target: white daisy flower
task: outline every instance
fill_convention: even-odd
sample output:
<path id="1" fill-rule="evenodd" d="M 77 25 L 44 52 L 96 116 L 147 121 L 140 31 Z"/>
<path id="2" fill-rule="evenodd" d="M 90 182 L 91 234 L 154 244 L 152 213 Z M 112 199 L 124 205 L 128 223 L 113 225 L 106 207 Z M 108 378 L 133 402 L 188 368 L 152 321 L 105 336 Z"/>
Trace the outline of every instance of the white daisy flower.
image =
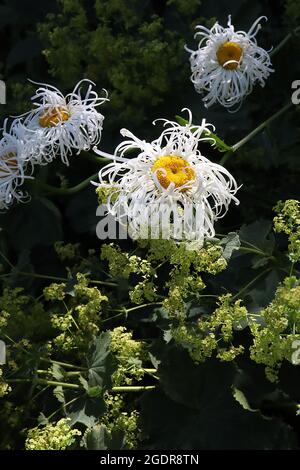
<path id="1" fill-rule="evenodd" d="M 64 164 L 68 165 L 68 156 L 75 151 L 79 153 L 83 150 L 89 150 L 93 145 L 97 145 L 101 138 L 101 134 L 104 116 L 97 111 L 96 107 L 107 101 L 107 92 L 105 90 L 105 97 L 101 98 L 93 89 L 94 83 L 89 80 L 84 79 L 78 83 L 72 92 L 65 96 L 56 88 L 49 85 L 45 85 L 37 89 L 36 94 L 31 98 L 36 108 L 24 115 L 24 121 L 17 120 L 12 126 L 24 126 L 28 134 L 28 139 L 32 144 L 33 156 L 38 164 L 51 162 L 59 154 Z M 88 83 L 88 87 L 84 96 L 81 96 L 81 87 L 84 82 Z"/>
<path id="2" fill-rule="evenodd" d="M 99 173 L 100 186 L 104 188 L 109 195 L 107 203 L 108 212 L 116 217 L 120 223 L 127 219 L 134 230 L 142 229 L 145 225 L 152 230 L 151 237 L 158 239 L 157 228 L 161 222 L 169 231 L 163 232 L 166 237 L 203 240 L 215 236 L 214 224 L 216 220 L 224 216 L 228 209 L 230 202 L 240 203 L 235 195 L 238 189 L 236 181 L 226 169 L 219 165 L 212 162 L 202 155 L 198 147 L 201 141 L 209 140 L 210 126 L 203 120 L 200 126 L 192 125 L 192 113 L 188 110 L 189 116 L 189 123 L 183 126 L 171 121 L 163 120 L 165 129 L 159 138 L 149 143 L 136 137 L 126 129 L 122 129 L 121 133 L 126 139 L 116 149 L 112 162 L 101 169 Z M 126 152 L 136 150 L 139 154 L 134 158 L 126 157 Z M 96 153 L 103 156 L 108 155 L 96 149 Z M 170 231 L 167 224 L 172 221 L 173 227 Z M 111 191 L 106 190 L 110 187 Z"/>
<path id="3" fill-rule="evenodd" d="M 11 203 L 15 200 L 19 202 L 25 202 L 30 199 L 27 192 L 20 189 L 20 187 L 26 179 L 32 178 L 30 175 L 32 171 L 32 165 L 28 160 L 28 156 L 24 142 L 15 135 L 4 133 L 4 137 L 0 141 L 0 210 L 7 209 Z M 31 170 L 30 174 L 25 175 L 25 170 L 29 170 Z"/>
<path id="4" fill-rule="evenodd" d="M 205 94 L 203 101 L 206 107 L 218 102 L 225 107 L 230 108 L 237 105 L 246 96 L 251 93 L 254 85 L 258 83 L 263 87 L 270 73 L 274 71 L 271 67 L 271 61 L 268 52 L 258 46 L 255 37 L 261 28 L 260 21 L 268 18 L 264 17 L 258 18 L 247 33 L 243 31 L 235 31 L 229 16 L 227 29 L 217 23 L 210 29 L 203 26 L 195 27 L 200 30 L 195 36 L 202 36 L 196 52 L 186 48 L 191 54 L 190 58 L 192 74 L 191 78 L 197 92 Z"/>

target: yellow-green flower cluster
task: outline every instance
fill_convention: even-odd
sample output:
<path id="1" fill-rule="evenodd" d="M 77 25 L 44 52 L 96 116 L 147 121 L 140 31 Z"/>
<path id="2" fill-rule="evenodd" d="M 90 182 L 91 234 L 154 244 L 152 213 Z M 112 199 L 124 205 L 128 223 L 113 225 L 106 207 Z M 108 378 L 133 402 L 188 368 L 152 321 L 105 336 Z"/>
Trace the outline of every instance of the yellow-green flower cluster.
<path id="1" fill-rule="evenodd" d="M 240 300 L 233 302 L 230 294 L 220 296 L 219 305 L 212 315 L 201 319 L 195 324 L 188 325 L 183 323 L 171 329 L 171 334 L 174 340 L 188 351 L 192 359 L 196 362 L 201 362 L 210 357 L 215 353 L 218 358 L 223 361 L 232 361 L 235 357 L 243 352 L 244 348 L 240 345 L 236 347 L 231 344 L 234 331 L 242 328 L 242 322 L 247 319 L 247 309 L 240 305 Z M 225 343 L 226 348 L 221 345 Z"/>
<path id="2" fill-rule="evenodd" d="M 26 450 L 64 450 L 71 446 L 76 442 L 76 436 L 80 436 L 81 432 L 76 429 L 71 429 L 67 418 L 64 418 L 53 424 L 51 423 L 42 428 L 38 427 L 33 428 L 28 431 L 26 440 L 25 445 Z"/>
<path id="3" fill-rule="evenodd" d="M 142 361 L 146 358 L 145 346 L 143 342 L 132 339 L 132 333 L 127 331 L 125 327 L 120 327 L 112 329 L 110 333 L 111 337 L 111 352 L 116 356 L 118 363 L 118 367 L 112 377 L 114 386 L 131 385 L 134 379 L 138 381 L 142 379 L 144 375 L 144 371 L 142 367 Z"/>
<path id="4" fill-rule="evenodd" d="M 6 327 L 8 323 L 8 319 L 10 315 L 6 310 L 1 310 L 0 313 L 0 332 L 2 328 Z"/>
<path id="5" fill-rule="evenodd" d="M 61 284 L 56 283 L 52 283 L 44 289 L 43 293 L 44 293 L 45 300 L 51 301 L 55 301 L 56 300 L 60 301 L 64 300 L 65 296 L 66 283 L 59 283 Z"/>
<path id="6" fill-rule="evenodd" d="M 144 258 L 124 252 L 112 244 L 104 245 L 102 249 L 102 258 L 108 261 L 111 274 L 116 277 L 122 277 L 127 279 L 133 274 L 142 276 L 142 281 L 135 283 L 135 287 L 128 293 L 132 302 L 140 304 L 144 301 L 152 302 L 158 299 L 158 290 L 157 279 L 159 279 L 158 270 L 163 267 L 168 272 L 168 278 L 163 287 L 167 292 L 163 305 L 170 315 L 180 316 L 184 315 L 186 300 L 190 297 L 197 297 L 205 287 L 200 274 L 206 272 L 212 274 L 217 274 L 226 268 L 227 263 L 222 254 L 222 249 L 219 245 L 209 244 L 200 248 L 188 243 L 179 243 L 172 240 L 158 239 L 160 240 L 138 240 L 138 248 L 145 251 Z"/>
<path id="7" fill-rule="evenodd" d="M 3 378 L 3 371 L 0 367 L 0 398 L 1 398 L 8 394 L 11 390 L 11 388 L 8 383 L 7 384 Z"/>
<path id="8" fill-rule="evenodd" d="M 124 398 L 120 395 L 114 395 L 106 393 L 104 398 L 106 403 L 107 411 L 101 419 L 101 423 L 105 424 L 108 429 L 111 433 L 118 432 L 124 433 L 125 437 L 125 445 L 127 449 L 136 449 L 141 436 L 140 437 L 141 432 L 139 426 L 139 414 L 137 410 L 129 411 L 124 401 Z"/>
<path id="9" fill-rule="evenodd" d="M 14 317 L 22 316 L 23 310 L 25 305 L 29 302 L 29 298 L 23 294 L 23 288 L 13 288 L 6 287 L 3 291 L 2 295 L 0 299 L 0 310 L 1 320 L 0 326 L 6 326 L 8 317 L 12 311 L 13 313 Z"/>
<path id="10" fill-rule="evenodd" d="M 32 297 L 24 295 L 24 291 L 23 288 L 15 288 L 7 287 L 3 289 L 2 297 L 0 295 L 0 333 L 4 333 L 14 339 L 11 349 L 16 348 L 19 342 L 23 340 L 38 341 L 43 341 L 47 334 L 50 328 L 49 314 L 45 311 L 42 303 Z M 21 355 L 20 347 L 19 349 L 19 355 Z"/>
<path id="11" fill-rule="evenodd" d="M 67 261 L 71 261 L 77 258 L 79 253 L 79 248 L 80 244 L 79 243 L 73 244 L 70 243 L 66 244 L 61 241 L 57 241 L 54 245 L 55 250 L 59 258 L 62 262 Z"/>
<path id="12" fill-rule="evenodd" d="M 10 397 L 5 397 L 5 399 L 1 400 L 0 415 L 0 426 L 2 437 L 0 443 L 0 450 L 16 450 L 18 446 L 17 442 L 19 441 L 20 437 L 19 433 L 23 431 L 24 425 L 24 419 L 30 414 L 31 410 L 29 406 L 28 402 L 24 405 L 18 405 L 17 407 L 15 402 L 9 400 Z"/>
<path id="13" fill-rule="evenodd" d="M 207 358 L 211 357 L 213 353 L 217 347 L 217 341 L 214 332 L 207 332 L 204 336 L 198 326 L 199 325 L 194 325 L 180 324 L 180 325 L 171 329 L 171 334 L 176 343 L 180 345 L 188 351 L 192 359 L 197 363 L 203 362 Z"/>
<path id="14" fill-rule="evenodd" d="M 233 338 L 233 334 L 234 330 L 240 330 L 242 327 L 242 322 L 247 321 L 247 310 L 245 306 L 241 306 L 241 300 L 232 301 L 232 294 L 225 294 L 219 298 L 219 305 L 212 315 L 208 320 L 204 319 L 199 321 L 199 325 L 202 331 L 209 329 L 219 333 L 220 336 L 225 343 L 229 343 Z"/>
<path id="15" fill-rule="evenodd" d="M 227 264 L 226 260 L 222 256 L 222 247 L 215 245 L 209 245 L 199 249 L 191 249 L 188 243 L 176 243 L 166 239 L 166 241 L 170 248 L 168 261 L 173 267 L 169 273 L 169 279 L 166 284 L 168 288 L 168 295 L 163 304 L 164 308 L 172 315 L 181 316 L 184 312 L 186 299 L 191 296 L 195 297 L 199 296 L 205 285 L 201 277 L 201 273 L 206 272 L 212 274 L 217 274 L 226 268 Z M 152 243 L 152 256 L 154 256 L 156 243 Z"/>
<path id="16" fill-rule="evenodd" d="M 116 185 L 106 184 L 102 184 L 96 187 L 96 193 L 98 197 L 98 201 L 100 205 L 104 205 L 108 203 L 108 198 L 111 197 L 112 203 L 113 201 L 114 203 L 118 196 L 118 189 Z"/>
<path id="17" fill-rule="evenodd" d="M 274 228 L 276 232 L 282 232 L 288 235 L 289 243 L 288 249 L 289 251 L 289 257 L 292 262 L 296 262 L 300 260 L 300 202 L 296 200 L 291 199 L 284 202 L 280 201 L 277 204 L 274 209 L 277 215 L 274 219 Z"/>
<path id="18" fill-rule="evenodd" d="M 153 282 L 152 277 L 155 277 L 155 271 L 149 260 L 140 257 L 136 255 L 130 255 L 126 252 L 122 252 L 119 247 L 113 244 L 111 244 L 102 246 L 101 259 L 108 261 L 110 272 L 114 277 L 120 277 L 127 279 L 133 274 L 141 276 L 142 280 L 137 282 L 129 294 L 130 299 L 133 303 L 140 304 L 145 300 L 152 302 L 157 298 L 156 287 Z"/>
<path id="19" fill-rule="evenodd" d="M 111 243 L 102 247 L 101 256 L 101 260 L 107 260 L 109 264 L 109 268 L 112 275 L 116 277 L 120 276 L 128 280 L 130 274 L 141 274 L 145 276 L 153 272 L 150 262 L 135 255 L 130 255 L 126 252 L 122 252 L 119 247 Z"/>
<path id="20" fill-rule="evenodd" d="M 182 84 L 189 72 L 188 63 L 182 55 L 184 44 L 181 32 L 157 13 L 157 8 L 151 3 L 147 5 L 147 15 L 142 14 L 140 0 L 125 2 L 118 0 L 91 0 L 87 4 L 79 0 L 60 0 L 54 14 L 49 14 L 44 22 L 39 28 L 44 45 L 45 53 L 52 74 L 67 87 L 74 82 L 74 77 L 87 76 L 98 83 L 106 83 L 110 93 L 110 105 L 114 119 L 111 120 L 115 129 L 119 129 L 126 122 L 129 128 L 143 123 L 157 112 L 159 106 L 175 95 L 182 99 Z M 166 2 L 167 17 L 179 16 L 192 36 L 196 20 L 198 24 L 207 24 L 207 19 L 195 14 L 197 0 L 174 0 Z M 93 11 L 95 25 L 89 21 L 89 11 Z M 172 77 L 172 94 L 170 88 L 170 77 Z M 140 86 L 146 82 L 148 86 Z"/>
<path id="21" fill-rule="evenodd" d="M 50 316 L 52 326 L 62 332 L 52 340 L 58 348 L 64 351 L 69 351 L 73 349 L 81 349 L 87 347 L 90 339 L 98 334 L 100 328 L 101 320 L 102 305 L 108 300 L 106 296 L 101 294 L 97 287 L 90 287 L 88 279 L 83 274 L 77 273 L 77 282 L 74 286 L 72 296 L 68 296 L 68 302 L 66 302 L 65 291 L 66 285 L 55 283 L 44 289 L 44 293 L 46 300 L 61 301 L 56 304 L 51 311 Z"/>
<path id="22" fill-rule="evenodd" d="M 276 381 L 281 364 L 285 359 L 293 364 L 293 355 L 296 351 L 294 347 L 300 339 L 300 285 L 296 278 L 292 276 L 285 279 L 283 283 L 277 290 L 274 298 L 268 307 L 260 312 L 260 322 L 251 321 L 250 326 L 253 337 L 253 344 L 250 349 L 251 353 L 251 359 L 258 363 L 266 365 L 266 374 L 270 381 Z"/>

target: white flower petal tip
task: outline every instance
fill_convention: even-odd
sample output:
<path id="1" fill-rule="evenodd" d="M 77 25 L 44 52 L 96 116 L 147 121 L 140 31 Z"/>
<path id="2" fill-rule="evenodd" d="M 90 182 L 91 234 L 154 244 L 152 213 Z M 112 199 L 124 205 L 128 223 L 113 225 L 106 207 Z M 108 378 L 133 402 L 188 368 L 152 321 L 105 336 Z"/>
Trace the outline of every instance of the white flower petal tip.
<path id="1" fill-rule="evenodd" d="M 126 139 L 118 145 L 114 153 L 119 156 L 99 171 L 99 186 L 112 189 L 107 192 L 107 211 L 122 224 L 130 224 L 132 233 L 139 234 L 134 238 L 143 238 L 163 236 L 167 238 L 182 239 L 195 239 L 202 243 L 204 239 L 215 237 L 214 223 L 226 214 L 231 202 L 240 203 L 235 195 L 239 188 L 233 176 L 221 165 L 213 163 L 200 153 L 199 144 L 205 140 L 211 140 L 207 136 L 212 126 L 204 121 L 199 126 L 192 124 L 192 115 L 188 110 L 190 119 L 188 125 L 181 125 L 174 121 L 162 120 L 164 129 L 160 136 L 152 142 L 145 142 L 126 130 Z M 173 223 L 165 233 L 160 221 L 170 221 L 170 210 Z M 127 151 L 131 152 L 130 157 L 126 158 Z M 132 155 L 134 149 L 137 154 L 134 158 Z M 145 237 L 145 226 L 149 230 Z"/>
<path id="2" fill-rule="evenodd" d="M 196 52 L 185 47 L 189 53 L 192 73 L 191 79 L 197 92 L 204 95 L 203 102 L 207 108 L 217 102 L 227 108 L 238 107 L 244 98 L 251 93 L 254 85 L 258 84 L 263 87 L 270 73 L 274 72 L 268 52 L 257 45 L 255 36 L 261 28 L 260 20 L 268 18 L 262 16 L 255 21 L 248 32 L 240 31 L 235 31 L 229 15 L 228 28 L 220 26 L 217 21 L 211 29 L 201 26 L 196 27 L 198 31 L 195 36 L 201 36 Z"/>

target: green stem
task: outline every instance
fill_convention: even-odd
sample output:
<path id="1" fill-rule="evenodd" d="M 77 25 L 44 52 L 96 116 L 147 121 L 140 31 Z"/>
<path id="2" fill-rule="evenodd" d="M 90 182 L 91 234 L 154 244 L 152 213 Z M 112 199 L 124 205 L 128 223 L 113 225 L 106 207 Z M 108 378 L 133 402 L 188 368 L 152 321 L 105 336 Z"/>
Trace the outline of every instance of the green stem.
<path id="1" fill-rule="evenodd" d="M 70 372 L 66 372 L 65 375 L 69 377 L 74 376 L 78 376 L 82 374 L 82 372 L 80 371 L 68 371 Z M 46 375 L 52 372 L 48 370 L 39 369 L 35 372 L 37 372 L 37 374 Z"/>
<path id="2" fill-rule="evenodd" d="M 219 297 L 218 295 L 208 294 L 202 294 L 196 297 L 199 298 L 219 298 Z"/>
<path id="3" fill-rule="evenodd" d="M 162 302 L 151 302 L 153 303 L 149 303 L 141 305 L 136 306 L 129 309 L 125 309 L 126 313 L 129 313 L 136 310 L 150 306 L 157 305 L 162 305 Z"/>
<path id="4" fill-rule="evenodd" d="M 54 386 L 60 386 L 64 388 L 72 389 L 77 390 L 82 388 L 80 385 L 62 382 L 55 381 L 44 379 L 39 378 L 29 379 L 17 378 L 19 379 L 11 379 L 5 380 L 9 383 L 28 383 L 35 382 L 41 384 L 49 385 Z"/>
<path id="5" fill-rule="evenodd" d="M 14 266 L 13 265 L 5 255 L 0 251 L 0 255 L 13 270 L 14 268 Z"/>
<path id="6" fill-rule="evenodd" d="M 277 259 L 273 256 L 266 253 L 259 249 L 245 247 L 241 246 L 239 249 L 239 251 L 242 251 L 246 253 L 252 253 L 256 254 L 260 256 L 263 256 L 269 259 L 275 260 Z"/>
<path id="7" fill-rule="evenodd" d="M 119 386 L 121 387 L 114 387 L 113 386 L 112 391 L 117 393 L 120 392 L 137 392 L 155 390 L 156 388 L 156 386 L 123 386 L 125 387 Z"/>
<path id="8" fill-rule="evenodd" d="M 49 415 L 47 419 L 50 420 L 59 412 L 62 408 L 65 409 L 71 404 L 75 402 L 81 398 L 81 396 L 79 396 L 72 399 L 68 402 L 67 403 L 63 403 L 59 408 Z"/>
<path id="9" fill-rule="evenodd" d="M 65 368 L 71 368 L 83 371 L 85 371 L 88 369 L 74 365 L 67 363 L 54 360 L 42 357 L 40 359 L 45 362 L 52 363 L 52 364 L 56 364 Z"/>
<path id="10" fill-rule="evenodd" d="M 150 306 L 158 305 L 162 305 L 162 302 L 154 302 L 150 303 L 139 305 L 136 306 L 128 309 L 125 307 L 122 308 L 124 309 L 116 309 L 112 311 L 119 312 L 121 312 L 116 315 L 105 320 L 103 321 L 107 321 L 122 315 L 125 314 L 127 314 L 133 311 L 134 311 Z"/>
<path id="11" fill-rule="evenodd" d="M 279 111 L 274 114 L 269 118 L 263 122 L 247 135 L 231 147 L 231 151 L 225 153 L 225 154 L 220 161 L 220 165 L 224 165 L 228 159 L 230 155 L 238 150 L 249 141 L 258 134 L 265 128 L 268 126 L 275 120 L 283 114 L 294 106 L 293 103 L 289 103 L 279 110 Z"/>
<path id="12" fill-rule="evenodd" d="M 25 276 L 30 276 L 35 278 L 52 280 L 66 282 L 70 281 L 71 280 L 67 278 L 40 274 L 21 271 L 15 271 L 17 274 Z M 89 280 L 90 283 L 108 286 L 117 287 L 118 285 L 117 283 L 95 280 Z"/>
<path id="13" fill-rule="evenodd" d="M 226 152 L 223 156 L 220 161 L 220 165 L 224 165 L 228 159 L 231 154 L 233 153 L 233 149 L 231 149 L 231 151 Z"/>
<path id="14" fill-rule="evenodd" d="M 264 275 L 272 269 L 270 268 L 268 268 L 259 274 L 246 285 L 235 295 L 232 298 L 232 300 L 234 300 L 240 297 L 241 294 L 248 290 L 248 288 L 252 286 L 254 284 Z"/>
<path id="15" fill-rule="evenodd" d="M 258 249 L 259 250 L 257 250 L 253 248 L 243 247 L 241 246 L 239 249 L 239 251 L 242 251 L 248 253 L 253 253 L 264 256 L 265 254 L 264 252 Z"/>
<path id="16" fill-rule="evenodd" d="M 125 314 L 127 312 L 123 311 L 119 311 L 121 312 L 111 317 L 107 318 L 103 320 L 102 319 L 102 323 L 105 323 L 121 316 Z"/>
<path id="17" fill-rule="evenodd" d="M 90 152 L 82 152 L 81 151 L 80 156 L 82 156 L 88 160 L 97 164 L 106 164 L 107 162 L 111 162 L 112 160 L 111 158 L 99 157 L 97 155 L 89 153 Z"/>
<path id="18" fill-rule="evenodd" d="M 77 390 L 83 390 L 82 386 L 75 384 L 55 381 L 44 379 L 37 378 L 33 379 L 18 378 L 16 379 L 7 379 L 6 382 L 9 383 L 29 383 L 34 382 L 38 383 L 57 387 L 58 386 L 65 388 Z M 112 387 L 111 391 L 116 393 L 121 392 L 138 392 L 143 391 L 154 390 L 157 386 L 121 386 L 119 387 Z"/>
<path id="19" fill-rule="evenodd" d="M 260 250 L 257 246 L 253 244 L 248 241 L 244 240 L 240 238 L 240 242 L 251 247 L 252 248 L 254 248 L 256 250 Z"/>
<path id="20" fill-rule="evenodd" d="M 96 179 L 98 175 L 98 173 L 97 173 L 84 180 L 80 183 L 73 187 L 67 188 L 61 188 L 55 187 L 39 180 L 35 180 L 38 186 L 39 186 L 47 192 L 47 193 L 55 195 L 65 195 L 67 196 L 75 194 L 91 184 L 91 180 Z"/>
<path id="21" fill-rule="evenodd" d="M 300 26 L 299 26 L 293 30 L 293 31 L 286 35 L 284 39 L 269 53 L 270 57 L 272 57 L 278 53 L 291 38 L 299 32 L 300 32 Z"/>
<path id="22" fill-rule="evenodd" d="M 252 131 L 249 134 L 234 145 L 232 147 L 233 152 L 237 151 L 239 149 L 250 140 L 259 133 L 271 123 L 287 111 L 294 106 L 293 103 L 288 103 L 286 105 L 273 115 L 262 123 Z"/>

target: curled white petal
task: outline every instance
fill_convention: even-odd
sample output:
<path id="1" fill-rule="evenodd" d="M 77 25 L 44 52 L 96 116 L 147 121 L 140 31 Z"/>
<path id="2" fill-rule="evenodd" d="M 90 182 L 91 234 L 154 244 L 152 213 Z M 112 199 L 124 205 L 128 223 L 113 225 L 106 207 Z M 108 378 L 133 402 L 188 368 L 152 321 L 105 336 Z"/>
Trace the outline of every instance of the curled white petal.
<path id="1" fill-rule="evenodd" d="M 92 147 L 100 142 L 104 117 L 96 108 L 104 102 L 108 100 L 107 95 L 107 91 L 103 89 L 105 96 L 100 98 L 97 93 L 93 89 L 94 83 L 89 80 L 85 79 L 77 84 L 72 92 L 65 96 L 56 88 L 50 85 L 43 85 L 38 88 L 32 98 L 34 109 L 22 116 L 13 123 L 12 127 L 18 126 L 22 127 L 32 145 L 32 156 L 36 163 L 42 164 L 51 162 L 56 156 L 60 156 L 64 164 L 68 165 L 68 156 L 74 152 L 79 153 L 84 150 L 88 150 Z M 54 125 L 47 127 L 41 126 L 40 119 L 46 113 L 56 109 L 61 109 L 65 110 L 69 117 L 65 120 L 61 120 Z M 87 85 L 85 91 L 82 91 L 83 85 Z"/>

